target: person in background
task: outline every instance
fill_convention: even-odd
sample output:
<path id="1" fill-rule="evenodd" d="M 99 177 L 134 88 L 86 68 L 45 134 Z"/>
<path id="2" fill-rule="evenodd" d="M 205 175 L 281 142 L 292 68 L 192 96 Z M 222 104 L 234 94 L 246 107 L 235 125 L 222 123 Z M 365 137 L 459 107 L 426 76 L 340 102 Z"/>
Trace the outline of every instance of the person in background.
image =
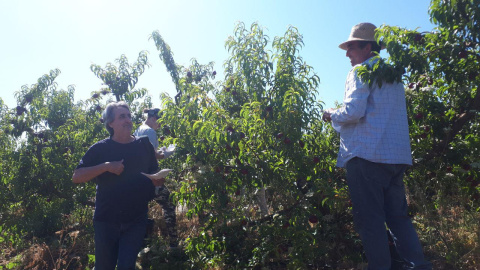
<path id="1" fill-rule="evenodd" d="M 95 270 L 111 270 L 135 269 L 137 256 L 142 247 L 147 224 L 148 202 L 153 199 L 155 194 L 155 186 L 163 185 L 165 179 L 151 180 L 141 173 L 153 174 L 158 170 L 158 164 L 153 147 L 146 138 L 138 138 L 131 135 L 133 127 L 129 107 L 125 102 L 108 103 L 103 115 L 104 124 L 111 137 L 102 140 L 91 146 L 82 158 L 74 171 L 72 178 L 73 183 L 84 183 L 94 180 L 97 186 L 96 191 L 95 211 L 93 221 L 95 233 Z"/>
<path id="2" fill-rule="evenodd" d="M 390 83 L 384 82 L 381 88 L 376 84 L 370 86 L 358 77 L 355 68 L 360 65 L 372 65 L 380 58 L 376 57 L 382 48 L 375 40 L 375 25 L 368 23 L 361 23 L 354 26 L 347 41 L 338 46 L 345 51 L 353 67 L 347 76 L 343 104 L 339 109 L 327 109 L 322 116 L 324 121 L 331 122 L 335 130 L 340 133 L 340 148 L 337 162 L 337 166 L 346 168 L 348 185 L 352 203 L 354 222 L 361 239 L 368 261 L 368 269 L 391 269 L 391 259 L 385 225 L 385 222 L 393 235 L 394 243 L 399 254 L 408 266 L 403 269 L 432 269 L 431 264 L 425 260 L 419 239 L 408 215 L 403 177 L 407 166 L 412 164 L 404 87 L 401 83 Z"/>
<path id="3" fill-rule="evenodd" d="M 165 221 L 169 237 L 170 246 L 173 247 L 177 246 L 178 242 L 178 238 L 176 230 L 176 217 L 175 206 L 170 199 L 170 192 L 164 184 L 155 188 L 155 201 L 162 207 Z M 142 125 L 138 127 L 134 134 L 136 137 L 147 136 L 151 144 L 153 145 L 157 159 L 162 159 L 167 158 L 174 153 L 164 150 L 158 150 L 159 144 L 156 131 L 160 126 L 158 122 L 160 109 L 155 108 L 153 109 L 145 109 L 143 112 L 147 114 L 147 118 Z"/>

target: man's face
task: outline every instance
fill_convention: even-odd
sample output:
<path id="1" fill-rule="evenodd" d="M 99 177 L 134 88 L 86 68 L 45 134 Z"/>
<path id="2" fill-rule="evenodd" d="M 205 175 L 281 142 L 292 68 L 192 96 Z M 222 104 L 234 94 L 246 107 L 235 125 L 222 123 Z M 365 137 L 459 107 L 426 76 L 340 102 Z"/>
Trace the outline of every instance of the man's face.
<path id="1" fill-rule="evenodd" d="M 157 130 L 160 126 L 159 122 L 158 121 L 159 118 L 155 117 L 153 117 L 154 121 L 151 128 L 155 130 Z"/>
<path id="2" fill-rule="evenodd" d="M 364 48 L 360 48 L 360 43 L 357 41 L 351 41 L 347 46 L 347 50 L 346 55 L 350 60 L 352 66 L 354 66 L 358 64 L 360 64 L 369 58 L 371 53 L 371 45 L 367 44 Z"/>
<path id="3" fill-rule="evenodd" d="M 122 135 L 131 135 L 133 127 L 133 125 L 131 119 L 131 114 L 129 110 L 123 107 L 116 107 L 113 112 L 115 116 L 114 121 L 109 124 L 112 129 L 114 130 L 114 134 Z"/>

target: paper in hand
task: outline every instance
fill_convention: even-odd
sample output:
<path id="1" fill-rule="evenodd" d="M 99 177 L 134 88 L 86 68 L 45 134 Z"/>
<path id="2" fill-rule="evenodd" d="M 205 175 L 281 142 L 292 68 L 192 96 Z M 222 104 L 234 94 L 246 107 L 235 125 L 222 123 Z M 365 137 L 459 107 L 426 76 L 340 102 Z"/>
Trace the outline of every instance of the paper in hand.
<path id="1" fill-rule="evenodd" d="M 176 145 L 172 144 L 170 144 L 166 150 L 167 151 L 171 152 L 175 151 Z"/>
<path id="2" fill-rule="evenodd" d="M 158 172 L 154 174 L 146 174 L 142 172 L 142 174 L 153 180 L 154 179 L 161 179 L 166 177 L 172 170 L 173 169 L 163 169 Z"/>
<path id="3" fill-rule="evenodd" d="M 160 149 L 163 153 L 165 158 L 168 158 L 174 154 L 175 152 L 176 145 L 172 144 L 167 147 L 169 148 L 163 147 L 160 148 Z"/>

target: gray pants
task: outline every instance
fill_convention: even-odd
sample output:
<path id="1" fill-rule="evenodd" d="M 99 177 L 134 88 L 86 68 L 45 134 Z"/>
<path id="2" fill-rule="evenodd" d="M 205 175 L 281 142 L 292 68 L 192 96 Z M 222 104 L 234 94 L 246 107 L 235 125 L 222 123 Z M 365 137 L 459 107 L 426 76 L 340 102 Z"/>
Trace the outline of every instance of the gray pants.
<path id="1" fill-rule="evenodd" d="M 353 204 L 352 208 L 354 221 L 357 230 L 360 235 L 369 264 L 369 269 L 390 269 L 391 261 L 387 235 L 385 233 L 385 222 L 393 234 L 394 243 L 399 254 L 411 267 L 410 269 L 420 269 L 431 270 L 432 266 L 424 257 L 421 245 L 416 232 L 408 215 L 403 176 L 407 165 L 374 163 L 357 157 L 350 160 L 346 165 L 347 173 L 347 180 L 351 199 Z"/>

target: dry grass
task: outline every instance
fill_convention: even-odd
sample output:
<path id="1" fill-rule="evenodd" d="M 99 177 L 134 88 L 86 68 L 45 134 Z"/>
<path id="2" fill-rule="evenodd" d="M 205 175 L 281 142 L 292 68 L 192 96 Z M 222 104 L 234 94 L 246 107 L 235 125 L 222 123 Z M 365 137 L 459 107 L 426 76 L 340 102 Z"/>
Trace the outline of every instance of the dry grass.
<path id="1" fill-rule="evenodd" d="M 427 258 L 433 263 L 434 269 L 455 269 L 470 270 L 477 269 L 480 264 L 480 226 L 478 226 L 480 219 L 480 213 L 473 211 L 467 211 L 461 202 L 451 206 L 443 206 L 429 213 L 419 213 L 414 219 L 424 246 Z M 93 235 L 88 235 L 86 231 L 76 229 L 57 234 L 54 240 L 47 243 L 36 240 L 32 242 L 31 246 L 24 250 L 17 250 L 13 247 L 2 247 L 2 252 L 0 258 L 0 269 L 5 269 L 9 262 L 19 262 L 18 267 L 13 269 L 29 269 L 33 270 L 48 269 L 86 269 L 88 265 L 86 258 L 87 254 L 92 254 L 93 248 L 91 241 Z M 149 213 L 150 218 L 155 219 L 155 225 L 152 237 L 157 245 L 155 252 L 152 256 L 162 257 L 163 262 L 156 264 L 165 267 L 175 262 L 171 260 L 186 260 L 185 254 L 176 257 L 168 248 L 165 239 L 167 235 L 161 207 L 155 203 L 152 203 Z M 198 235 L 201 224 L 197 217 L 188 220 L 185 207 L 177 207 L 177 230 L 180 242 L 184 242 L 188 238 Z M 338 264 L 336 269 L 365 269 L 366 262 L 356 263 L 345 261 Z M 287 269 L 281 267 L 275 266 L 279 269 Z M 217 267 L 212 269 L 222 269 Z"/>

